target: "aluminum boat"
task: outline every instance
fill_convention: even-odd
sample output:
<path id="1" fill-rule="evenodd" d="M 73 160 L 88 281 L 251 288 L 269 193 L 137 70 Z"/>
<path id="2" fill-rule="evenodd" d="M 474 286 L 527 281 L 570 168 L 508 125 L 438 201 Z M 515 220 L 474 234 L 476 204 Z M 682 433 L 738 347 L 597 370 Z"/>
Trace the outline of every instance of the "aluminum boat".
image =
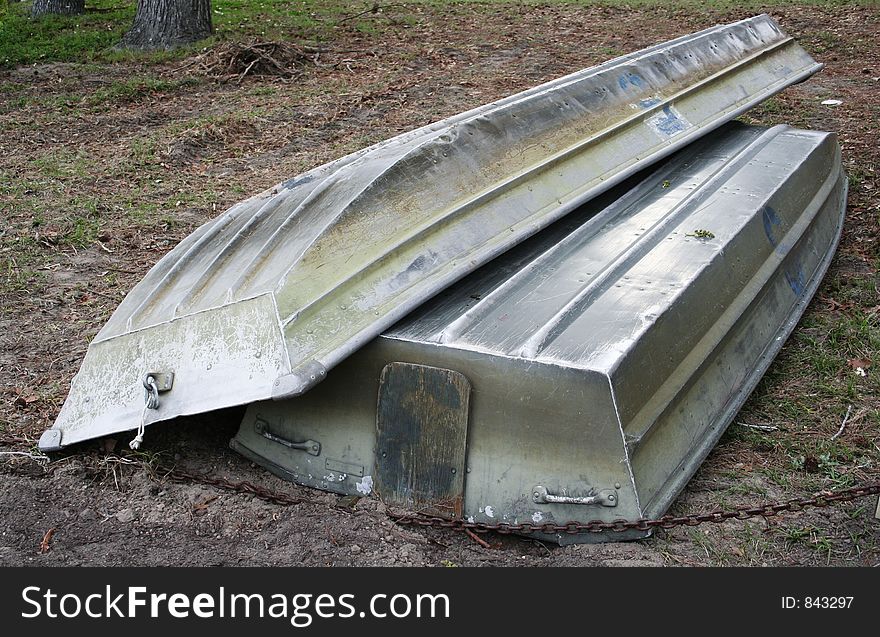
<path id="1" fill-rule="evenodd" d="M 336 366 L 442 290 L 640 170 L 682 148 L 789 85 L 804 80 L 822 67 L 765 15 L 709 29 L 633 53 L 397 137 L 300 175 L 241 203 L 194 232 L 157 263 L 131 291 L 92 342 L 54 426 L 41 437 L 40 448 L 46 451 L 163 420 L 271 398 L 279 399 L 308 393 Z M 551 344 L 567 319 L 563 317 L 535 333 L 517 354 L 527 360 Z"/>

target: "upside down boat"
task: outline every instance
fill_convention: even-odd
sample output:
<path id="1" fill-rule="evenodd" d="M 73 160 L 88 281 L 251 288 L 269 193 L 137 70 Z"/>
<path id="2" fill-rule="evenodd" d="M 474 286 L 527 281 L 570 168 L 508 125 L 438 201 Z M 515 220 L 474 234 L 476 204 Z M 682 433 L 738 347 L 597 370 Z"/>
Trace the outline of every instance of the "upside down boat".
<path id="1" fill-rule="evenodd" d="M 91 345 L 57 421 L 39 442 L 45 451 L 182 415 L 250 404 L 232 447 L 273 471 L 300 483 L 346 494 L 375 494 L 388 502 L 441 516 L 510 523 L 644 517 L 663 513 L 717 440 L 790 333 L 826 270 L 840 232 L 847 188 L 835 135 L 780 127 L 766 129 L 725 122 L 821 67 L 764 15 L 657 45 L 389 140 L 306 173 L 239 204 L 193 233 L 159 262 L 127 296 Z M 596 535 L 558 536 L 559 542 L 596 540 Z M 640 536 L 634 531 L 598 539 Z"/>

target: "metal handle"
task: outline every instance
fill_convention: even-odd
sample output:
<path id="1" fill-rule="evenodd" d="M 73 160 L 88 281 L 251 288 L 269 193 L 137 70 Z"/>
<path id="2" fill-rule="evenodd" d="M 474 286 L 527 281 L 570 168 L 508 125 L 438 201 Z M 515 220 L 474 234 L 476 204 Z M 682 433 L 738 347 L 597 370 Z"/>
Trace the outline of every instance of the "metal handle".
<path id="1" fill-rule="evenodd" d="M 309 454 L 314 456 L 318 456 L 321 450 L 321 446 L 320 442 L 310 439 L 300 442 L 291 441 L 271 433 L 268 429 L 268 423 L 262 420 L 255 421 L 255 431 L 263 437 L 267 439 L 292 449 L 304 451 Z"/>
<path id="2" fill-rule="evenodd" d="M 540 504 L 560 504 L 583 505 L 599 505 L 609 507 L 615 507 L 617 504 L 617 497 L 614 490 L 609 489 L 603 490 L 588 496 L 578 497 L 550 494 L 546 487 L 538 485 L 533 488 L 532 493 L 533 502 Z"/>

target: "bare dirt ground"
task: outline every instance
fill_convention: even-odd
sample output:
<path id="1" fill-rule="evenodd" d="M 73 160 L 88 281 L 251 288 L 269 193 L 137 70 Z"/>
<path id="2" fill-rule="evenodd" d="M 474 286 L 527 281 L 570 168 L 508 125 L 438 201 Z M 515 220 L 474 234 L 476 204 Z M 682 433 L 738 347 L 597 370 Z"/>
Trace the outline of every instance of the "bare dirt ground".
<path id="1" fill-rule="evenodd" d="M 218 83 L 182 63 L 43 64 L 0 72 L 0 404 L 0 450 L 28 452 L 56 416 L 89 342 L 124 295 L 160 257 L 197 226 L 245 196 L 365 145 L 626 52 L 747 14 L 743 12 L 663 9 L 457 4 L 449 6 L 405 6 L 340 24 L 293 79 L 265 77 Z M 84 444 L 51 464 L 4 454 L 0 462 L 0 565 L 62 565 L 875 565 L 880 564 L 880 521 L 873 519 L 876 498 L 766 519 L 661 531 L 644 542 L 556 547 L 521 538 L 487 535 L 488 549 L 461 533 L 398 527 L 375 500 L 343 501 L 338 497 L 283 482 L 227 449 L 241 413 L 233 410 L 149 428 L 142 453 L 127 452 L 128 438 Z M 749 120 L 839 131 L 851 184 L 847 223 L 839 253 L 809 312 L 735 423 L 762 424 L 766 431 L 734 424 L 673 507 L 677 514 L 801 496 L 878 480 L 880 403 L 875 366 L 880 298 L 877 290 L 880 132 L 880 7 L 822 8 L 792 6 L 770 13 L 827 67 L 823 72 L 750 113 Z M 172 482 L 151 468 L 160 465 L 257 483 L 303 498 L 302 504 L 283 506 L 202 485 Z M 832 441 L 849 406 L 851 413 L 844 433 Z M 827 98 L 843 100 L 839 106 L 820 105 Z"/>

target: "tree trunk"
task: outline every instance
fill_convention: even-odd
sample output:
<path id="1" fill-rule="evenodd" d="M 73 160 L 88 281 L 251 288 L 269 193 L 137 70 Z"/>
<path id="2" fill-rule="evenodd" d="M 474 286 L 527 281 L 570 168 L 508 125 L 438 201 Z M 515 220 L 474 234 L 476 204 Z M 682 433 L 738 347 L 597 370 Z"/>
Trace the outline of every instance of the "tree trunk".
<path id="1" fill-rule="evenodd" d="M 63 15 L 76 15 L 84 13 L 85 0 L 34 0 L 31 10 L 31 16 L 35 18 L 50 14 Z"/>
<path id="2" fill-rule="evenodd" d="M 183 45 L 192 43 L 209 36 L 212 32 L 210 0 L 139 0 L 132 28 L 123 36 L 120 46 L 126 48 L 150 50 L 155 49 L 170 49 Z"/>

